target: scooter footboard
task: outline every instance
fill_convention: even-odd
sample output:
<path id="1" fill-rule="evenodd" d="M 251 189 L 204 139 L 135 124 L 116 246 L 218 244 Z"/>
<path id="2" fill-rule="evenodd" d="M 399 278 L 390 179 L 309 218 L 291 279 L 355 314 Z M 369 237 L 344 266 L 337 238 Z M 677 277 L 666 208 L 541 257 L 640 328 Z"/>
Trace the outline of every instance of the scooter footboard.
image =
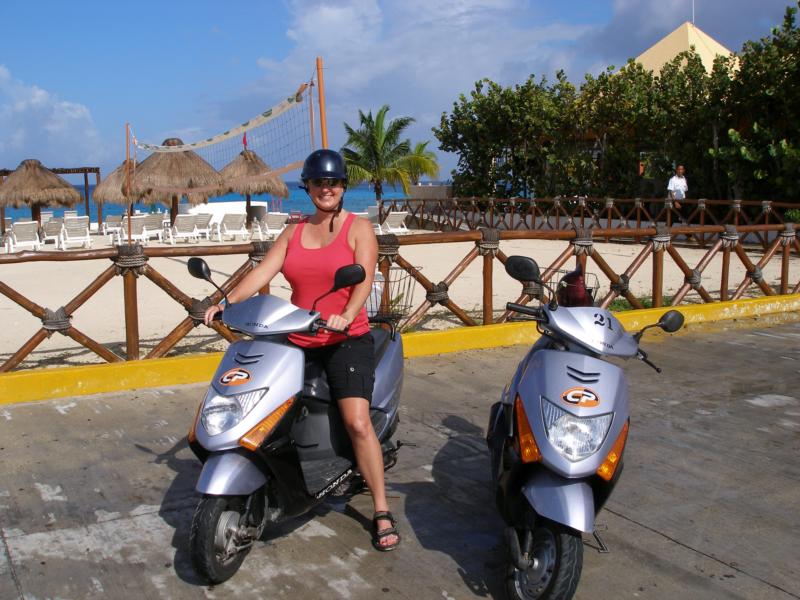
<path id="1" fill-rule="evenodd" d="M 266 483 L 266 476 L 251 458 L 237 452 L 222 452 L 211 454 L 205 462 L 196 487 L 197 491 L 203 494 L 214 495 L 249 495 L 261 487 Z"/>
<path id="2" fill-rule="evenodd" d="M 593 491 L 586 481 L 566 479 L 544 469 L 537 471 L 528 479 L 523 487 L 523 493 L 537 514 L 543 517 L 582 532 L 589 533 L 594 532 L 594 521 L 595 515 Z"/>

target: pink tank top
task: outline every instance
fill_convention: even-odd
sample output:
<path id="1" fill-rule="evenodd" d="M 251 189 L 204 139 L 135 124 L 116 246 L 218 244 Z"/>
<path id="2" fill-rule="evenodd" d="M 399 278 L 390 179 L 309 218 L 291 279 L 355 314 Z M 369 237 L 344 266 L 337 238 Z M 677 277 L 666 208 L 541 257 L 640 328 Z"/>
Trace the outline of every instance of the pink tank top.
<path id="1" fill-rule="evenodd" d="M 332 288 L 335 271 L 340 267 L 355 263 L 355 253 L 348 243 L 348 232 L 355 218 L 355 214 L 349 213 L 335 240 L 323 248 L 311 249 L 303 247 L 301 241 L 305 222 L 298 224 L 289 242 L 283 266 L 282 272 L 292 288 L 291 302 L 299 307 L 310 309 L 314 301 Z M 294 333 L 289 336 L 290 341 L 301 347 L 317 347 L 338 343 L 346 339 L 345 335 L 321 329 L 316 335 Z M 333 314 L 342 314 L 354 288 L 345 288 L 331 294 L 319 301 L 316 307 L 324 320 Z M 363 306 L 350 326 L 349 331 L 350 336 L 358 336 L 370 332 L 366 310 Z"/>

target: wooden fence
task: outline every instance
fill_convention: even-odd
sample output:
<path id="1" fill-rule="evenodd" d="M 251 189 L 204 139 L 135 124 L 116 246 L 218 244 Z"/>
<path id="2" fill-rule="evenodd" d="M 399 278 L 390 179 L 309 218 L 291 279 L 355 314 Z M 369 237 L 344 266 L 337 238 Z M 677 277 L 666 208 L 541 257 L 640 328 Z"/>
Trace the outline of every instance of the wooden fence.
<path id="1" fill-rule="evenodd" d="M 630 289 L 631 280 L 646 261 L 652 261 L 650 293 L 653 306 L 663 306 L 665 254 L 669 256 L 684 274 L 685 282 L 667 302 L 673 306 L 683 303 L 689 292 L 694 290 L 702 303 L 739 299 L 752 287 L 756 293 L 768 296 L 800 292 L 800 273 L 790 274 L 791 258 L 800 256 L 800 245 L 794 224 L 727 226 L 591 229 L 554 231 L 485 228 L 472 231 L 379 236 L 378 268 L 388 281 L 392 267 L 408 273 L 425 293 L 425 299 L 409 313 L 401 325 L 404 330 L 413 329 L 434 306 L 442 306 L 466 326 L 504 322 L 508 317 L 507 311 L 497 316 L 493 302 L 493 270 L 497 261 L 502 264 L 508 259 L 499 246 L 502 240 L 552 240 L 564 243 L 563 252 L 542 270 L 546 283 L 572 258 L 586 269 L 589 260 L 598 268 L 609 291 L 597 304 L 607 307 L 618 297 L 623 297 L 635 308 L 643 308 L 642 302 Z M 0 255 L 0 265 L 41 261 L 113 261 L 84 289 L 57 309 L 40 306 L 2 281 L 0 269 L 0 292 L 41 321 L 41 327 L 0 366 L 0 373 L 14 369 L 43 341 L 55 333 L 66 335 L 107 362 L 159 358 L 167 354 L 194 328 L 201 325 L 205 308 L 221 299 L 219 292 L 202 299 L 190 297 L 148 263 L 150 258 L 226 255 L 243 255 L 243 264 L 220 286 L 228 292 L 265 256 L 271 242 L 254 242 L 245 244 L 175 247 L 116 246 L 108 249 L 61 252 L 24 252 Z M 71 322 L 72 315 L 91 297 L 117 276 L 123 279 L 125 331 L 125 356 L 115 353 L 108 346 L 78 330 Z M 140 352 L 137 279 L 146 277 L 184 308 L 186 315 L 143 357 Z M 441 282 L 432 281 L 402 256 L 404 248 L 422 244 L 447 244 L 471 241 L 474 245 Z M 475 259 L 482 261 L 482 316 L 475 319 L 449 296 L 449 288 Z M 619 236 L 643 241 L 641 250 L 621 273 L 612 269 L 594 243 Z M 683 256 L 687 249 L 671 244 L 676 237 L 684 239 L 702 236 L 709 246 L 700 261 L 692 266 Z M 755 263 L 745 252 L 743 238 L 754 235 L 771 240 Z M 704 282 L 703 271 L 714 261 L 722 261 L 718 292 L 712 296 Z M 518 297 L 505 299 L 525 304 L 535 297 L 545 299 L 547 292 L 532 283 L 522 286 Z M 773 284 L 764 279 L 763 268 L 772 261 L 780 261 L 780 277 Z M 235 341 L 237 336 L 218 321 L 210 326 L 227 341 Z M 742 264 L 745 274 L 741 281 L 730 281 L 731 266 L 735 260 Z M 387 307 L 393 300 L 389 295 L 390 286 L 384 286 L 382 304 Z"/>

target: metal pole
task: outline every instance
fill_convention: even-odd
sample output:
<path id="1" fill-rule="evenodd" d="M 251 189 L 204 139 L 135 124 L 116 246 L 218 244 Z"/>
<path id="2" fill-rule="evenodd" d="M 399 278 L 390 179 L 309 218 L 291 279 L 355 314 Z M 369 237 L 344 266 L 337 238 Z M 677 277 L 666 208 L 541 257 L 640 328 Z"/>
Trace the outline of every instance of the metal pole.
<path id="1" fill-rule="evenodd" d="M 328 148 L 327 129 L 325 107 L 325 98 L 322 59 L 321 57 L 317 57 L 316 60 L 317 76 L 320 119 L 320 126 L 321 144 L 323 149 Z"/>

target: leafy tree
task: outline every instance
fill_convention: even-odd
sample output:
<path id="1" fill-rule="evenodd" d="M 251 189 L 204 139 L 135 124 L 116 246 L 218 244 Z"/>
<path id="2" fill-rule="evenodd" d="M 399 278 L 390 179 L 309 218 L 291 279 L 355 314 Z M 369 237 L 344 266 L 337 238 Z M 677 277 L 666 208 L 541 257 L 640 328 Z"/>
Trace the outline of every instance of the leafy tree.
<path id="1" fill-rule="evenodd" d="M 435 153 L 427 149 L 428 142 L 421 142 L 416 144 L 409 155 L 410 162 L 409 167 L 409 173 L 411 181 L 414 185 L 418 185 L 422 176 L 425 175 L 434 178 L 438 177 L 440 169 L 438 163 Z"/>
<path id="2" fill-rule="evenodd" d="M 415 175 L 438 173 L 439 167 L 432 153 L 423 151 L 420 155 L 411 151 L 411 142 L 407 139 L 400 139 L 403 132 L 415 120 L 410 117 L 399 117 L 386 123 L 386 115 L 390 107 L 384 104 L 373 117 L 371 110 L 367 115 L 359 110 L 360 128 L 356 130 L 345 122 L 344 126 L 349 138 L 341 151 L 347 165 L 348 177 L 352 184 L 367 182 L 373 186 L 377 201 L 382 198 L 384 181 L 393 186 L 400 185 L 405 193 L 409 194 L 409 185 Z"/>

